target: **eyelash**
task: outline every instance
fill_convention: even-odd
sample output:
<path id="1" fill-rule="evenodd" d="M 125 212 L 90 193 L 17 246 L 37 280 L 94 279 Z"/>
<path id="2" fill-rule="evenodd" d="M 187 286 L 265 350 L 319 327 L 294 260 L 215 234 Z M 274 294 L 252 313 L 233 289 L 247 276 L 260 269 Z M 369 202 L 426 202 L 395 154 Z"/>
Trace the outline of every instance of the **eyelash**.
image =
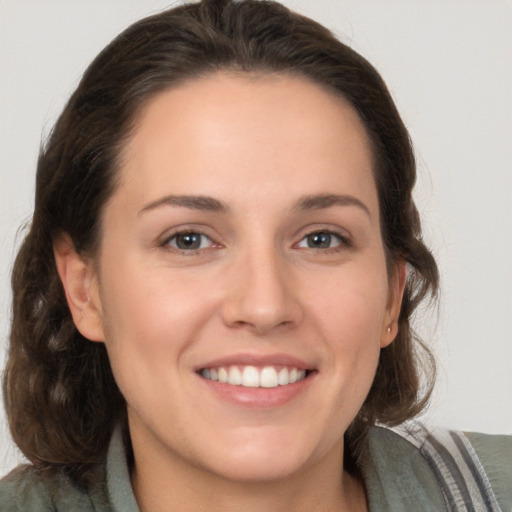
<path id="1" fill-rule="evenodd" d="M 162 248 L 171 252 L 174 252 L 188 256 L 201 253 L 201 252 L 212 248 L 216 246 L 215 242 L 206 234 L 202 233 L 198 230 L 188 229 L 184 229 L 186 230 L 177 231 L 173 233 L 164 239 L 162 243 L 160 244 Z M 191 249 L 190 248 L 186 249 L 171 245 L 172 241 L 181 236 L 187 236 L 185 235 L 193 236 L 197 236 L 201 238 L 200 247 Z M 201 247 L 202 243 L 205 239 L 209 240 L 212 244 L 208 247 Z"/>
<path id="2" fill-rule="evenodd" d="M 160 245 L 163 248 L 168 251 L 178 253 L 187 256 L 192 256 L 216 247 L 221 247 L 220 244 L 216 244 L 209 236 L 197 230 L 189 229 L 176 231 L 165 238 Z M 316 252 L 327 253 L 334 253 L 352 247 L 352 243 L 348 237 L 335 230 L 323 229 L 318 229 L 306 233 L 294 247 L 305 248 Z M 320 235 L 328 237 L 331 242 L 333 238 L 337 240 L 337 244 L 333 247 L 306 247 L 299 245 L 309 238 L 316 235 Z M 172 241 L 176 241 L 178 237 L 187 235 L 201 237 L 200 247 L 186 249 L 171 245 Z M 208 247 L 201 247 L 205 238 L 211 243 Z"/>
<path id="3" fill-rule="evenodd" d="M 310 237 L 322 235 L 328 237 L 330 242 L 333 238 L 337 239 L 337 244 L 333 247 L 304 247 L 316 252 L 320 252 L 329 253 L 341 251 L 341 250 L 352 247 L 352 245 L 348 237 L 335 230 L 324 229 L 312 230 L 314 231 L 309 232 L 303 236 L 297 245 L 298 246 L 305 241 Z"/>

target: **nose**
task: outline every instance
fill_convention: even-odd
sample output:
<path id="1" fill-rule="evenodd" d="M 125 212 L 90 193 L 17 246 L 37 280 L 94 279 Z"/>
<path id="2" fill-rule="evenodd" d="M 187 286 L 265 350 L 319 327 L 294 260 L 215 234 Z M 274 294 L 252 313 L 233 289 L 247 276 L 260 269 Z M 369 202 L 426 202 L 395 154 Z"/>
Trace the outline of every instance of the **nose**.
<path id="1" fill-rule="evenodd" d="M 229 280 L 226 284 L 226 294 L 223 302 L 222 313 L 225 324 L 231 327 L 245 328 L 258 335 L 264 335 L 279 329 L 288 328 L 299 323 L 303 314 L 301 306 L 297 296 L 296 280 L 292 274 L 291 264 L 277 254 L 275 248 L 269 248 L 265 250 L 250 251 L 238 258 L 231 266 Z"/>

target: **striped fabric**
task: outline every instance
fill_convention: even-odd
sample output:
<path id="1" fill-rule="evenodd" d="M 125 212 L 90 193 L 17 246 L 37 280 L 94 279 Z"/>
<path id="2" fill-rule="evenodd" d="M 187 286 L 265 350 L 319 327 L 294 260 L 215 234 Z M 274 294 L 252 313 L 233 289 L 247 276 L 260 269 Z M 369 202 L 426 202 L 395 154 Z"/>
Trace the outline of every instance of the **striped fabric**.
<path id="1" fill-rule="evenodd" d="M 429 430 L 419 423 L 412 423 L 393 428 L 392 430 L 403 437 L 420 450 L 438 479 L 449 512 L 502 512 L 491 487 L 489 480 L 481 463 L 475 451 L 466 436 L 461 432 L 451 431 L 443 429 Z"/>

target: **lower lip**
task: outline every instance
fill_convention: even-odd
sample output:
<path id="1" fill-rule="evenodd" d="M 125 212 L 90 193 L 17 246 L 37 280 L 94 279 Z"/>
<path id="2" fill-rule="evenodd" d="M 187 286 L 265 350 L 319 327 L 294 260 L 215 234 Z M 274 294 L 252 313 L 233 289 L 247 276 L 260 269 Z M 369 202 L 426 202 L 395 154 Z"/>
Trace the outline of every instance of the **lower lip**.
<path id="1" fill-rule="evenodd" d="M 255 388 L 232 385 L 206 379 L 198 375 L 202 382 L 212 391 L 223 399 L 236 405 L 253 408 L 267 409 L 282 406 L 295 399 L 305 392 L 313 380 L 316 372 L 311 372 L 307 377 L 300 381 L 295 383 L 271 388 Z"/>

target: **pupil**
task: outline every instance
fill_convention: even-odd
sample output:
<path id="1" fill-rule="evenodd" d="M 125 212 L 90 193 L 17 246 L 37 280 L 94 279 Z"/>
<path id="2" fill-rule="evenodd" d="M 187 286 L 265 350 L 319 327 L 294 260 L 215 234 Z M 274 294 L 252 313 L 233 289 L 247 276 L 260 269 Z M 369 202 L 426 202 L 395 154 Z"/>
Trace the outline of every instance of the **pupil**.
<path id="1" fill-rule="evenodd" d="M 176 242 L 177 246 L 181 249 L 195 249 L 199 248 L 200 244 L 200 235 L 192 233 L 187 233 L 178 236 Z"/>
<path id="2" fill-rule="evenodd" d="M 316 233 L 308 236 L 308 246 L 312 248 L 329 248 L 331 243 L 331 237 L 328 233 L 324 233 Z"/>

